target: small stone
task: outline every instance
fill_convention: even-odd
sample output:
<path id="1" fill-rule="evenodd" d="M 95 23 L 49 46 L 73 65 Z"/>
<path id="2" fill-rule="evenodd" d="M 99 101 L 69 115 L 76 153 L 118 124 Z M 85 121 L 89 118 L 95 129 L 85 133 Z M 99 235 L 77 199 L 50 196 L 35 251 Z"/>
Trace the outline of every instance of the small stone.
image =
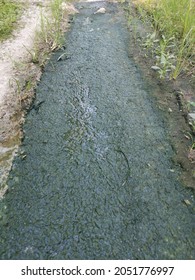
<path id="1" fill-rule="evenodd" d="M 191 205 L 190 201 L 188 199 L 184 199 L 184 203 L 189 206 L 190 205 Z"/>
<path id="2" fill-rule="evenodd" d="M 98 14 L 99 13 L 104 14 L 106 11 L 106 9 L 102 7 L 103 8 L 98 9 L 94 14 Z"/>
<path id="3" fill-rule="evenodd" d="M 160 70 L 160 67 L 159 67 L 155 65 L 156 66 L 153 66 L 150 68 L 156 71 Z"/>
<path id="4" fill-rule="evenodd" d="M 170 107 L 168 110 L 169 113 L 172 113 L 173 111 Z"/>
<path id="5" fill-rule="evenodd" d="M 190 137 L 188 135 L 184 135 L 184 137 L 188 140 L 190 140 Z"/>
<path id="6" fill-rule="evenodd" d="M 22 160 L 25 160 L 27 156 L 26 154 L 22 156 Z"/>

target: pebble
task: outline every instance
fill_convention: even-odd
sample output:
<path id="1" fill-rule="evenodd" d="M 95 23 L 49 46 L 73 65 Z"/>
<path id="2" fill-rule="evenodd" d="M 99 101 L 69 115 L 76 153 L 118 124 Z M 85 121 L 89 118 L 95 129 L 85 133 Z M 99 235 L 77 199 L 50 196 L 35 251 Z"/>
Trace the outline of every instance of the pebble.
<path id="1" fill-rule="evenodd" d="M 107 11 L 106 10 L 105 8 L 101 8 L 97 10 L 94 14 L 98 14 L 99 13 L 103 14 Z"/>

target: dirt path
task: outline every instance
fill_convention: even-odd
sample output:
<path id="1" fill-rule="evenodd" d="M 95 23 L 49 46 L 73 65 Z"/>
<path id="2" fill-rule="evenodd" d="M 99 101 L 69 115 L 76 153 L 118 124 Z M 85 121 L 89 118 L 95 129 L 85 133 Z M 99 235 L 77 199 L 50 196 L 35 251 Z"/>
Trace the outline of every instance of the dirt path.
<path id="1" fill-rule="evenodd" d="M 51 51 L 46 45 L 43 39 L 42 43 L 39 33 L 41 29 L 41 17 L 48 20 L 52 28 L 51 6 L 52 0 L 28 0 L 24 2 L 21 0 L 14 0 L 22 5 L 23 5 L 21 18 L 17 21 L 16 28 L 11 35 L 10 38 L 0 43 L 0 199 L 2 198 L 7 189 L 6 180 L 12 165 L 13 159 L 17 152 L 23 136 L 22 125 L 25 119 L 25 114 L 31 104 L 32 100 L 34 97 L 34 89 L 42 73 L 42 64 L 36 62 L 36 55 L 40 54 L 41 60 L 44 64 L 44 60 Z M 63 20 L 61 17 L 61 29 L 65 31 L 68 26 L 68 14 L 73 14 L 77 12 L 72 4 L 63 2 L 62 0 L 61 7 L 63 15 Z"/>
<path id="2" fill-rule="evenodd" d="M 183 187 L 178 179 L 180 170 L 171 160 L 173 153 L 166 131 L 166 126 L 162 113 L 158 109 L 151 95 L 152 89 L 144 82 L 144 78 L 128 54 L 129 35 L 123 13 L 117 4 L 105 2 L 95 2 L 93 3 L 79 3 L 77 7 L 81 13 L 74 17 L 71 30 L 68 34 L 66 49 L 55 53 L 46 68 L 36 92 L 36 100 L 27 118 L 24 128 L 25 136 L 19 155 L 16 159 L 8 182 L 9 191 L 1 202 L 0 207 L 1 240 L 0 255 L 2 259 L 195 259 L 194 242 L 194 197 L 192 191 Z M 96 13 L 99 8 L 104 8 L 104 13 Z"/>
<path id="3" fill-rule="evenodd" d="M 17 151 L 21 136 L 20 123 L 23 117 L 22 115 L 20 103 L 20 90 L 22 90 L 26 82 L 30 78 L 39 79 L 41 73 L 37 66 L 30 62 L 31 57 L 30 53 L 34 46 L 34 42 L 36 31 L 39 30 L 40 24 L 40 19 L 41 9 L 43 14 L 46 14 L 48 3 L 49 5 L 50 0 L 43 1 L 33 0 L 29 0 L 25 2 L 24 9 L 21 17 L 17 24 L 18 26 L 9 39 L 0 43 L 0 197 L 2 196 L 6 189 L 5 185 L 6 179 L 12 164 L 13 157 Z M 21 0 L 16 2 L 22 2 Z"/>

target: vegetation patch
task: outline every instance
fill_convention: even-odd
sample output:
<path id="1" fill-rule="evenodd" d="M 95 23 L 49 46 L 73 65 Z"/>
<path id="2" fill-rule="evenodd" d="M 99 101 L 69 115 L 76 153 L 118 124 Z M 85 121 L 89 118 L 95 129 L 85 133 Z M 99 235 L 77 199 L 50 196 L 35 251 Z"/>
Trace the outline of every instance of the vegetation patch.
<path id="1" fill-rule="evenodd" d="M 145 43 L 145 47 L 154 47 L 155 49 L 154 54 L 156 58 L 156 65 L 153 66 L 153 69 L 158 71 L 161 78 L 168 77 L 175 80 L 181 73 L 187 73 L 194 76 L 195 64 L 195 0 L 179 0 L 181 1 L 173 0 L 134 0 L 133 3 L 139 12 L 139 13 L 143 19 L 149 18 L 153 25 L 154 29 L 154 33 L 149 35 L 148 36 Z"/>
<path id="2" fill-rule="evenodd" d="M 166 118 L 167 124 L 167 129 L 175 155 L 172 159 L 173 163 L 181 167 L 181 179 L 185 186 L 194 188 L 195 184 L 195 122 L 188 117 L 195 113 L 195 98 L 194 94 L 195 84 L 193 64 L 187 66 L 183 61 L 185 67 L 175 79 L 172 76 L 174 69 L 174 63 L 176 63 L 176 53 L 172 44 L 180 41 L 169 38 L 157 29 L 153 23 L 152 16 L 144 5 L 147 0 L 139 1 L 140 6 L 133 4 L 130 0 L 122 1 L 122 6 L 126 13 L 130 34 L 129 54 L 141 70 L 145 80 L 150 86 L 155 88 L 153 95 L 160 110 Z M 193 60 L 194 51 L 192 51 L 190 56 L 185 60 Z M 149 7 L 154 9 L 154 1 L 152 6 Z M 152 5 L 152 1 L 149 3 Z"/>
<path id="3" fill-rule="evenodd" d="M 0 41 L 1 41 L 9 37 L 13 30 L 14 26 L 14 24 L 18 18 L 20 14 L 21 9 L 21 5 L 15 2 L 7 0 L 0 0 Z"/>
<path id="4" fill-rule="evenodd" d="M 30 54 L 31 58 L 31 62 L 40 66 L 43 67 L 47 61 L 51 53 L 56 50 L 60 48 L 65 45 L 64 32 L 66 31 L 67 27 L 68 15 L 67 6 L 63 7 L 64 1 L 62 0 L 52 0 L 49 5 L 49 15 L 44 15 L 41 11 L 41 17 L 40 30 L 36 32 L 35 36 L 34 45 L 33 49 L 27 50 Z"/>

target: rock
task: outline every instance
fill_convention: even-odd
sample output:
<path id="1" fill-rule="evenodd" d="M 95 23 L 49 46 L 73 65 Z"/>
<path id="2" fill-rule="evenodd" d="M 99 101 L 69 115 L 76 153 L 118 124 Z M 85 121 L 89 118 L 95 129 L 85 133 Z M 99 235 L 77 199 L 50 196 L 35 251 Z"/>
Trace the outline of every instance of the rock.
<path id="1" fill-rule="evenodd" d="M 106 11 L 106 9 L 102 7 L 103 8 L 98 9 L 95 13 L 94 11 L 94 14 L 98 14 L 99 13 L 104 14 Z"/>
<path id="2" fill-rule="evenodd" d="M 188 199 L 184 199 L 184 203 L 189 206 L 190 204 L 191 206 L 191 203 Z"/>

